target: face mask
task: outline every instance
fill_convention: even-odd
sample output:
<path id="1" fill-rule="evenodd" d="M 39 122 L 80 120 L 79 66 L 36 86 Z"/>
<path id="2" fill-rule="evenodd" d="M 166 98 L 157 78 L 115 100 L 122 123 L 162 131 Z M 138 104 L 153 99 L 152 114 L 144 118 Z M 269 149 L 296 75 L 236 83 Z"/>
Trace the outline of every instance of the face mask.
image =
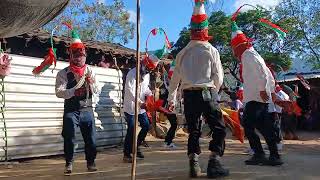
<path id="1" fill-rule="evenodd" d="M 84 50 L 80 49 L 75 49 L 77 50 L 71 50 L 70 55 L 70 63 L 78 67 L 83 67 L 85 65 L 86 59 L 86 54 Z"/>

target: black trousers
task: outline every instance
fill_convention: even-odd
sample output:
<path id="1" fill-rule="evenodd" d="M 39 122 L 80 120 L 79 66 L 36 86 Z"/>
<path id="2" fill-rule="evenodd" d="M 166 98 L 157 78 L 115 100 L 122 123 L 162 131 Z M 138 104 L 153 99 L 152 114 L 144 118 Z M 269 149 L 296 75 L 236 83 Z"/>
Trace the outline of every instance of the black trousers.
<path id="1" fill-rule="evenodd" d="M 202 95 L 202 90 L 184 90 L 184 110 L 189 133 L 188 144 L 188 155 L 193 153 L 200 154 L 201 150 L 199 144 L 199 139 L 201 135 L 201 125 L 200 116 L 203 115 L 207 121 L 208 124 L 212 132 L 212 140 L 210 141 L 209 148 L 210 151 L 217 153 L 217 155 L 222 156 L 224 152 L 226 129 L 221 110 L 219 105 L 217 101 L 218 94 L 211 90 L 211 100 L 205 102 Z"/>
<path id="2" fill-rule="evenodd" d="M 272 116 L 272 113 L 268 113 L 268 104 L 266 103 L 257 102 L 253 101 L 249 101 L 251 102 L 246 103 L 243 116 L 243 127 L 244 125 L 245 134 L 249 141 L 250 145 L 250 147 L 254 150 L 255 154 L 264 154 L 264 152 L 258 135 L 255 130 L 256 129 L 262 134 L 265 139 L 270 151 L 270 156 L 272 156 L 279 157 L 279 156 L 276 144 L 277 140 L 276 131 L 274 124 L 275 124 L 274 119 Z"/>
<path id="3" fill-rule="evenodd" d="M 170 145 L 172 142 L 175 136 L 176 131 L 177 127 L 177 118 L 176 114 L 168 114 L 166 115 L 170 123 L 170 127 L 165 138 L 165 141 L 167 145 Z"/>
<path id="4" fill-rule="evenodd" d="M 274 126 L 276 135 L 276 143 L 280 143 L 283 139 L 281 127 L 281 116 L 280 116 L 281 114 L 275 112 L 271 114 L 274 122 Z"/>

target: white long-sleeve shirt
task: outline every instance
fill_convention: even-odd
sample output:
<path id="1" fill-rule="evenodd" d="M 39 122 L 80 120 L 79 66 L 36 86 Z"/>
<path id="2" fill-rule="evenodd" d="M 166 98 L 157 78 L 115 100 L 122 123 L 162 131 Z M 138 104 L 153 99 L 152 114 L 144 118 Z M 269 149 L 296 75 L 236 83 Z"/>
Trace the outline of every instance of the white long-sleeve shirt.
<path id="1" fill-rule="evenodd" d="M 241 56 L 243 66 L 242 77 L 243 77 L 244 99 L 243 101 L 246 102 L 254 101 L 259 102 L 264 102 L 260 96 L 260 91 L 266 91 L 269 97 L 269 99 L 267 103 L 271 103 L 272 101 L 271 93 L 273 93 L 275 88 L 275 81 L 270 70 L 269 69 L 266 65 L 264 60 L 255 49 L 252 47 L 243 52 L 242 57 Z"/>
<path id="2" fill-rule="evenodd" d="M 136 68 L 132 68 L 128 73 L 126 77 L 125 91 L 124 98 L 123 111 L 131 115 L 134 115 L 135 109 L 135 99 L 136 79 Z M 150 81 L 150 74 L 147 74 L 142 77 L 142 82 L 140 82 L 140 91 L 139 95 L 138 102 L 143 103 L 145 102 L 145 97 L 148 96 L 152 95 L 152 92 L 149 87 Z M 139 112 L 139 114 L 145 113 L 146 112 L 145 109 L 140 109 Z"/>
<path id="3" fill-rule="evenodd" d="M 191 40 L 186 47 L 179 52 L 176 58 L 176 64 L 171 81 L 170 80 L 168 101 L 175 101 L 178 84 L 181 83 L 181 88 L 182 90 L 193 87 L 209 87 L 214 89 L 218 92 L 223 82 L 223 78 L 224 74 L 222 65 L 220 60 L 220 56 L 218 50 L 212 46 L 209 42 L 205 41 L 201 41 Z"/>
<path id="4" fill-rule="evenodd" d="M 277 100 L 284 101 L 289 101 L 290 99 L 288 95 L 282 90 L 280 90 L 280 91 L 276 93 Z M 278 106 L 280 105 L 275 105 L 276 111 L 278 113 L 282 113 L 282 107 Z"/>
<path id="5" fill-rule="evenodd" d="M 63 69 L 58 72 L 56 78 L 55 91 L 56 95 L 58 98 L 69 99 L 75 96 L 75 93 L 76 87 L 68 88 L 67 87 L 68 82 L 67 75 L 70 71 L 68 67 Z M 89 86 L 87 87 L 90 88 L 93 94 L 99 94 L 99 90 L 98 81 L 95 74 L 89 66 L 87 66 L 86 69 L 85 74 L 89 74 L 94 83 L 90 85 L 87 84 L 87 82 L 85 82 L 85 86 Z M 80 102 L 82 106 L 92 106 L 92 98 L 91 98 L 86 101 L 82 101 Z M 77 82 L 82 78 L 76 75 L 75 74 L 75 78 Z"/>

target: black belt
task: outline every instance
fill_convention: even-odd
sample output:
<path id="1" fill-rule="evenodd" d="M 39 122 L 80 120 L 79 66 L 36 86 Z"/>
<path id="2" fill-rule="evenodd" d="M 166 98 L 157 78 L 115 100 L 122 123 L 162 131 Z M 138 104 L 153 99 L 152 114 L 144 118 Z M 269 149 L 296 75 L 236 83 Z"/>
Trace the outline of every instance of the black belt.
<path id="1" fill-rule="evenodd" d="M 211 87 L 192 87 L 184 89 L 184 91 L 201 91 L 206 89 L 210 90 L 213 88 Z"/>

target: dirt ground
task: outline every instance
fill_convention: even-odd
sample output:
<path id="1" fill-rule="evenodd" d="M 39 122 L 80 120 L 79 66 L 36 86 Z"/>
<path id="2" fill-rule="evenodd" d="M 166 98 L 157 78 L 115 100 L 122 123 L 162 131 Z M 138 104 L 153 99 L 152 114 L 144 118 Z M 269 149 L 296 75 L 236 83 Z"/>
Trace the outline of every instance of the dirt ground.
<path id="1" fill-rule="evenodd" d="M 320 133 L 300 133 L 301 140 L 297 141 L 285 141 L 285 145 L 282 154 L 285 164 L 280 167 L 252 166 L 246 166 L 243 161 L 247 159 L 248 155 L 243 153 L 244 149 L 248 146 L 247 141 L 244 145 L 228 137 L 226 144 L 226 151 L 224 156 L 221 160 L 226 167 L 230 169 L 230 176 L 220 179 L 254 180 L 279 180 L 320 180 L 320 170 L 318 169 L 320 165 Z M 114 180 L 121 179 L 130 179 L 131 164 L 122 163 L 122 150 L 120 146 L 119 148 L 106 149 L 98 153 L 97 162 L 98 172 L 90 173 L 86 172 L 86 164 L 83 153 L 77 154 L 74 166 L 74 173 L 70 176 L 64 176 L 63 172 L 64 168 L 64 161 L 62 156 L 46 158 L 41 158 L 30 160 L 25 160 L 18 163 L 13 163 L 10 165 L 2 165 L 0 168 L 0 178 L 27 180 L 42 179 L 51 180 L 70 179 L 87 180 L 110 179 Z M 168 150 L 162 147 L 162 140 L 152 138 L 148 137 L 150 148 L 144 148 L 146 159 L 138 161 L 137 172 L 137 179 L 154 180 L 171 179 L 180 180 L 188 179 L 188 163 L 186 155 L 186 138 L 181 138 L 175 139 L 179 149 L 173 150 Z M 208 146 L 209 139 L 201 139 L 201 143 L 203 152 L 200 157 L 200 162 L 204 172 L 206 171 L 207 161 L 209 153 Z M 206 179 L 205 172 L 202 177 L 197 179 Z"/>

